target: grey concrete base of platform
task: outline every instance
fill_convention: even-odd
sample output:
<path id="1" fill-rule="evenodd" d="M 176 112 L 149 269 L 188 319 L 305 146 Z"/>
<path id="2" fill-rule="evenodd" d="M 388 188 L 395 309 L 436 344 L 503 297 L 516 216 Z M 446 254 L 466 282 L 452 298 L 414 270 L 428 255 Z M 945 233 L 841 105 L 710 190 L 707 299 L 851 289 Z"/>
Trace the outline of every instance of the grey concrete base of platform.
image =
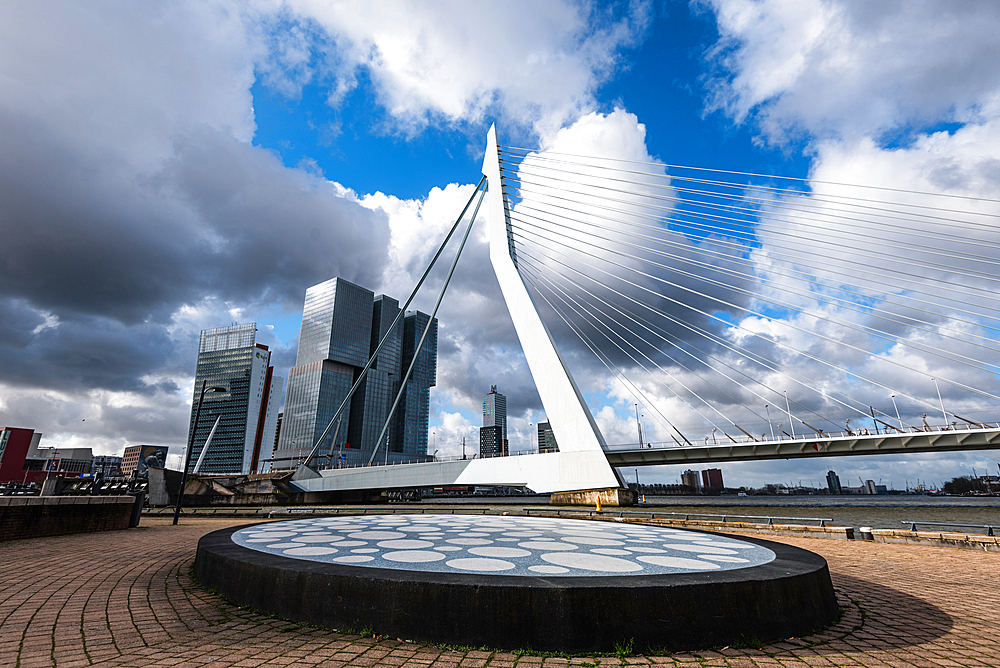
<path id="1" fill-rule="evenodd" d="M 200 540 L 193 572 L 201 583 L 243 606 L 291 620 L 337 629 L 372 627 L 376 633 L 413 640 L 508 649 L 530 649 L 576 653 L 613 650 L 615 643 L 632 641 L 635 651 L 671 651 L 772 640 L 803 635 L 819 630 L 837 619 L 838 607 L 825 559 L 808 551 L 760 539 L 740 538 L 772 550 L 777 558 L 767 564 L 729 571 L 639 576 L 572 577 L 522 577 L 363 568 L 284 557 L 248 549 L 233 542 L 234 527 L 210 533 Z"/>
<path id="2" fill-rule="evenodd" d="M 566 505 L 597 506 L 599 501 L 601 506 L 633 506 L 636 501 L 636 494 L 633 490 L 625 488 L 610 488 L 603 489 L 563 492 L 555 492 L 550 495 L 550 505 Z"/>

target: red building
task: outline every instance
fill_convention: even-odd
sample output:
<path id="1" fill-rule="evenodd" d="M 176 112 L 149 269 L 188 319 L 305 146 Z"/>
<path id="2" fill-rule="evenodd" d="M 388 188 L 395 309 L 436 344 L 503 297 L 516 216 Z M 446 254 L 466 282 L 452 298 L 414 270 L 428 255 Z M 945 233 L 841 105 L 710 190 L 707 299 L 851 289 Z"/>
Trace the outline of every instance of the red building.
<path id="1" fill-rule="evenodd" d="M 724 489 L 722 473 L 721 469 L 709 469 L 701 471 L 703 487 L 713 489 Z"/>
<path id="2" fill-rule="evenodd" d="M 36 446 L 41 436 L 30 429 L 6 427 L 0 433 L 0 483 L 13 482 L 22 482 L 25 476 L 24 467 L 27 455 L 32 446 Z"/>

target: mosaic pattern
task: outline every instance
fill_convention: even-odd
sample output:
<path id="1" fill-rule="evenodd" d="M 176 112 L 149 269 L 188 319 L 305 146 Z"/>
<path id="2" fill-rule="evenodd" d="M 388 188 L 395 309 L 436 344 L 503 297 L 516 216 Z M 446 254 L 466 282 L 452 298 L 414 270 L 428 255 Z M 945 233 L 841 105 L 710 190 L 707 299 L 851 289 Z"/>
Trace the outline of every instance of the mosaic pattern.
<path id="1" fill-rule="evenodd" d="M 748 542 L 686 530 L 602 521 L 531 517 L 444 515 L 382 515 L 314 518 L 257 525 L 233 533 L 232 540 L 243 547 L 280 556 L 353 566 L 418 571 L 535 576 L 615 576 L 702 572 L 745 568 L 770 562 L 776 557 L 772 551 Z"/>

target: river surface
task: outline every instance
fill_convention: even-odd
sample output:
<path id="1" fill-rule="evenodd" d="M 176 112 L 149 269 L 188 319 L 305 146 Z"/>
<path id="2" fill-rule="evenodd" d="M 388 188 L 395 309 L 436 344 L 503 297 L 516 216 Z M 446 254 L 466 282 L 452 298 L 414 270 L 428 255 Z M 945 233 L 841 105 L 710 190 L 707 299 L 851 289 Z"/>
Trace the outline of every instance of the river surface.
<path id="1" fill-rule="evenodd" d="M 673 512 L 697 514 L 725 514 L 735 519 L 736 515 L 765 517 L 802 518 L 802 524 L 807 517 L 828 519 L 830 525 L 881 528 L 904 528 L 904 521 L 952 523 L 1000 526 L 1000 497 L 965 497 L 894 495 L 890 496 L 754 496 L 745 497 L 649 496 L 634 509 L 658 512 Z M 426 499 L 424 503 L 443 504 L 510 504 L 531 506 L 548 503 L 548 497 L 469 497 L 458 499 Z M 918 525 L 918 530 L 950 530 L 946 527 Z M 985 533 L 984 529 L 952 529 L 968 533 Z M 794 519 L 784 519 L 781 523 L 796 523 Z"/>

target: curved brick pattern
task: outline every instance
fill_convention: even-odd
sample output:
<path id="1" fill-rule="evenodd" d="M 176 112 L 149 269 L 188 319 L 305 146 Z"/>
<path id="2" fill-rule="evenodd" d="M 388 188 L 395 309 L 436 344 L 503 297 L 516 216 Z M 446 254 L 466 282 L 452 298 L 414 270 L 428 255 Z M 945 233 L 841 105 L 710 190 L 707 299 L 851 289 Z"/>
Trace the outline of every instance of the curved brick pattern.
<path id="1" fill-rule="evenodd" d="M 375 639 L 301 626 L 238 609 L 196 586 L 189 577 L 197 540 L 210 531 L 242 522 L 227 520 L 189 520 L 175 528 L 166 520 L 144 519 L 142 529 L 119 532 L 77 535 L 0 543 L 0 665 L 28 668 L 39 666 L 317 666 L 506 666 L 623 665 L 618 657 L 547 657 L 423 646 L 394 639 Z M 750 638 L 746 647 L 670 655 L 638 655 L 624 658 L 626 664 L 712 666 L 1000 666 L 1000 610 L 996 607 L 1000 554 L 929 547 L 811 539 L 776 539 L 819 553 L 828 560 L 844 611 L 843 618 L 826 632 L 754 649 Z"/>

